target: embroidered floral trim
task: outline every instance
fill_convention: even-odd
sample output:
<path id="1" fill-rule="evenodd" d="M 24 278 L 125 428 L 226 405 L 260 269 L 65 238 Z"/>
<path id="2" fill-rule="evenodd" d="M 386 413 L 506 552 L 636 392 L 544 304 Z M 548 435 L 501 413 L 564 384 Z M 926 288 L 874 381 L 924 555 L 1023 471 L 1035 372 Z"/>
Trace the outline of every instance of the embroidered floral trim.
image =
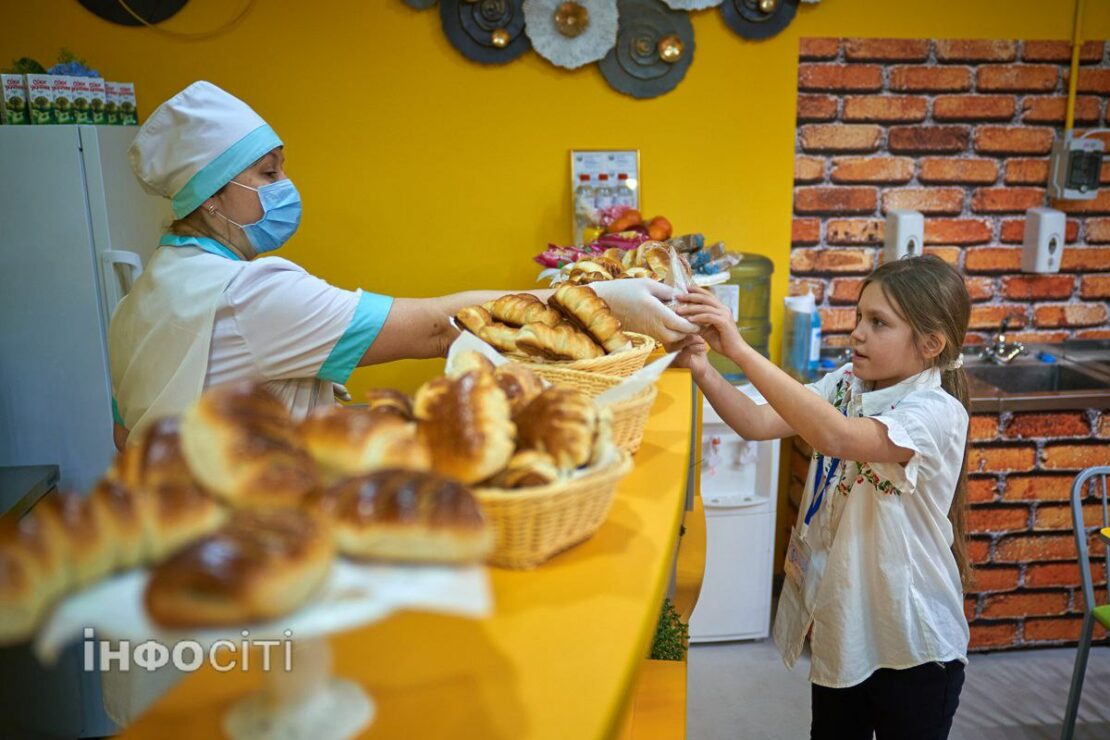
<path id="1" fill-rule="evenodd" d="M 889 480 L 878 476 L 868 464 L 865 463 L 860 465 L 860 475 L 856 482 L 861 482 L 866 479 L 869 482 L 879 491 L 888 495 L 896 495 L 901 496 L 902 492 Z"/>

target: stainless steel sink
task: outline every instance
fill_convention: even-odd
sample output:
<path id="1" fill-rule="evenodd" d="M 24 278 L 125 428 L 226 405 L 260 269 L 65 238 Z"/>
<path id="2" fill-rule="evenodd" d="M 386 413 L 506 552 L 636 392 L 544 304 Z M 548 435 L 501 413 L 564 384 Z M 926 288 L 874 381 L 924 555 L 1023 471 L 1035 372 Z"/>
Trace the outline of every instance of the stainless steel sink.
<path id="1" fill-rule="evenodd" d="M 1057 364 L 986 365 L 970 366 L 966 368 L 968 374 L 992 386 L 1008 393 L 1062 392 L 1110 389 L 1110 379 L 1088 373 L 1073 366 Z"/>

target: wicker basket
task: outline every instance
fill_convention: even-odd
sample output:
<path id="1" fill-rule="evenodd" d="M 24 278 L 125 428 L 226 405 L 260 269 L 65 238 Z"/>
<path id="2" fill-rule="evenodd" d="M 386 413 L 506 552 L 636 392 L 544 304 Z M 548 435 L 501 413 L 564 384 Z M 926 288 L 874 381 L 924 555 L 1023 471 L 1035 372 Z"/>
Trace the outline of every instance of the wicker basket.
<path id="1" fill-rule="evenodd" d="M 621 453 L 619 461 L 576 479 L 541 487 L 512 490 L 477 488 L 473 490 L 495 532 L 495 546 L 489 564 L 515 569 L 531 569 L 560 552 L 587 539 L 595 533 L 607 517 L 618 483 L 633 469 L 629 455 Z"/>
<path id="2" fill-rule="evenodd" d="M 530 356 L 506 355 L 510 360 L 532 364 L 539 364 L 620 377 L 625 377 L 632 374 L 644 366 L 648 357 L 655 348 L 656 342 L 652 337 L 632 332 L 626 332 L 632 342 L 632 349 L 591 359 L 567 361 L 552 361 Z"/>
<path id="3" fill-rule="evenodd" d="M 633 454 L 639 449 L 648 417 L 657 395 L 657 388 L 653 384 L 633 397 L 612 405 L 614 442 L 624 451 Z M 623 377 L 574 370 L 551 364 L 529 364 L 526 366 L 543 379 L 553 385 L 573 388 L 594 397 L 624 381 Z"/>

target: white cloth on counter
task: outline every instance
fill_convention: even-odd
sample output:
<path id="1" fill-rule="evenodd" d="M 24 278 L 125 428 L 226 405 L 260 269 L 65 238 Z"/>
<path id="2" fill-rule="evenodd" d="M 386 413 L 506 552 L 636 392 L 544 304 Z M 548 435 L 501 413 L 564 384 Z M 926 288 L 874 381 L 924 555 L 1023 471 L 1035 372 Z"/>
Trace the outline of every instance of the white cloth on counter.
<path id="1" fill-rule="evenodd" d="M 960 576 L 951 548 L 954 533 L 948 518 L 964 456 L 969 417 L 961 403 L 941 388 L 940 372 L 932 368 L 885 389 L 874 390 L 854 376 L 850 362 L 807 388 L 853 418 L 870 417 L 883 424 L 892 443 L 914 453 L 907 464 L 843 461 L 809 527 L 806 539 L 812 553 L 802 588 L 785 578 L 774 626 L 774 639 L 788 667 L 793 668 L 809 633 L 812 683 L 838 689 L 859 684 L 880 668 L 904 669 L 932 661 L 966 660 L 969 635 Z M 795 529 L 800 530 L 814 494 L 815 458 L 810 467 Z"/>

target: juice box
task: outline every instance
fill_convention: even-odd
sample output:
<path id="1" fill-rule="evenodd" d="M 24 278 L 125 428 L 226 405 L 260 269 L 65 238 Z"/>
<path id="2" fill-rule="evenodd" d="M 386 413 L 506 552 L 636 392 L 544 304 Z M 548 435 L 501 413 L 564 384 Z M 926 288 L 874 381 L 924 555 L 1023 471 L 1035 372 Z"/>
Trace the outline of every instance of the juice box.
<path id="1" fill-rule="evenodd" d="M 120 123 L 119 116 L 119 98 L 118 83 L 105 81 L 104 85 L 105 89 L 105 123 L 112 125 L 117 125 Z"/>
<path id="2" fill-rule="evenodd" d="M 96 124 L 107 124 L 106 98 L 105 81 L 100 78 L 87 78 L 90 90 L 91 123 Z"/>
<path id="3" fill-rule="evenodd" d="M 23 125 L 30 124 L 28 98 L 25 77 L 20 74 L 0 74 L 0 87 L 2 91 L 0 98 L 0 122 L 7 125 Z"/>
<path id="4" fill-rule="evenodd" d="M 138 125 L 137 103 L 133 83 L 117 83 L 119 96 L 119 106 L 120 124 L 125 125 Z"/>
<path id="5" fill-rule="evenodd" d="M 87 124 L 92 123 L 91 94 L 89 83 L 90 78 L 78 76 L 70 77 L 72 89 L 72 102 L 74 118 L 74 122 L 78 124 Z"/>
<path id="6" fill-rule="evenodd" d="M 31 123 L 38 125 L 55 123 L 53 100 L 54 99 L 50 75 L 40 74 L 27 74 L 26 77 L 30 106 L 29 110 Z"/>
<path id="7" fill-rule="evenodd" d="M 73 106 L 72 79 L 69 75 L 49 75 L 54 101 L 53 99 L 55 122 L 59 124 L 71 124 L 75 122 Z"/>

